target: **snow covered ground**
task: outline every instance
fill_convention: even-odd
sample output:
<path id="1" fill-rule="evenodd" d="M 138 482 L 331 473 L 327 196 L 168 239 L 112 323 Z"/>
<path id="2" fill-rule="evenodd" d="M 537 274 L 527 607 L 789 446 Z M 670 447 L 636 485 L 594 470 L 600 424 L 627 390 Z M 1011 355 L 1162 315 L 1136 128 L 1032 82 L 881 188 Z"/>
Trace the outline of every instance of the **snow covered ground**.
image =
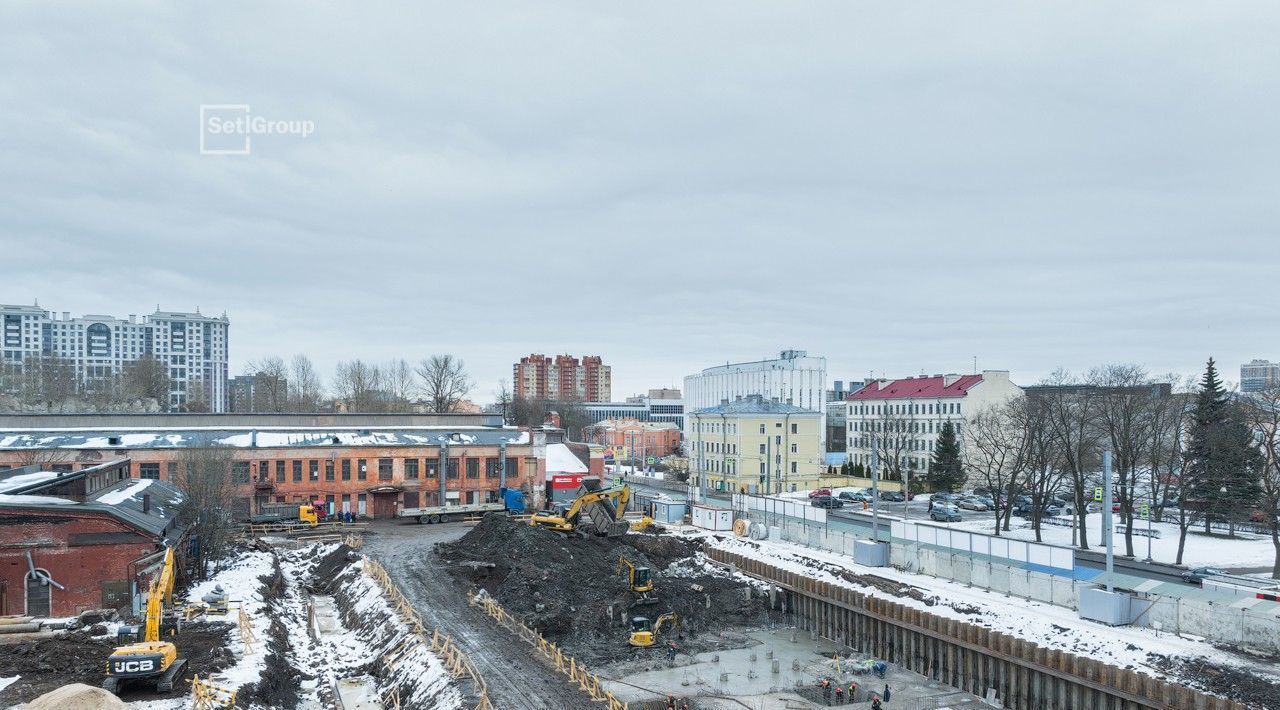
<path id="1" fill-rule="evenodd" d="M 1194 528 L 1188 531 L 1183 564 L 1189 566 L 1213 566 L 1231 568 L 1244 568 L 1271 565 L 1275 558 L 1275 550 L 1269 538 L 1253 539 L 1228 539 L 1222 536 L 1204 536 L 1202 526 L 1198 531 Z M 1177 525 L 1166 523 L 1152 523 L 1152 529 L 1160 532 L 1160 537 L 1151 539 L 1151 556 L 1157 562 L 1173 564 L 1177 557 L 1179 531 Z M 1042 525 L 1042 539 L 1045 543 L 1070 547 L 1072 543 L 1072 530 L 1070 526 Z M 1029 521 L 1015 517 L 1011 522 L 1009 531 L 1000 533 L 1013 539 L 1034 540 L 1035 536 Z M 945 524 L 947 527 L 989 534 L 993 532 L 994 522 L 987 520 Z M 1102 513 L 1086 515 L 1090 545 L 1095 547 L 1100 543 Z M 1140 559 L 1146 559 L 1149 539 L 1136 533 L 1137 530 L 1146 531 L 1147 523 L 1135 521 L 1134 548 L 1135 556 Z M 1114 543 L 1117 554 L 1124 554 L 1123 533 L 1116 533 Z M 1119 516 L 1114 516 L 1114 522 L 1119 523 Z"/>
<path id="2" fill-rule="evenodd" d="M 890 568 L 869 568 L 856 564 L 850 557 L 780 541 L 757 541 L 733 538 L 698 531 L 689 534 L 711 538 L 708 545 L 761 560 L 773 565 L 940 615 L 984 626 L 1053 648 L 1162 677 L 1167 676 L 1148 665 L 1148 653 L 1194 657 L 1202 656 L 1216 663 L 1239 667 L 1280 684 L 1280 675 L 1274 665 L 1249 661 L 1201 641 L 1138 627 L 1107 627 L 1080 619 L 1073 610 L 1010 597 L 921 575 L 903 572 Z M 858 574 L 871 574 L 918 588 L 925 592 L 925 601 L 893 594 L 845 580 L 838 575 L 842 568 Z"/>

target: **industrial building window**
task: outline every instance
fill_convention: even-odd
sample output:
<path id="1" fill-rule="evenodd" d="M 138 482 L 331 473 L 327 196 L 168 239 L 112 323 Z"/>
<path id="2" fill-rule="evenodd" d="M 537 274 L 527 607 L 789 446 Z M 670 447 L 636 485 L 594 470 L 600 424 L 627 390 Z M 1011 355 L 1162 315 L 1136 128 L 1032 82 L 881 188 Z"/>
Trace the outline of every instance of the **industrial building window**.
<path id="1" fill-rule="evenodd" d="M 309 460 L 309 470 L 310 480 L 314 481 L 319 480 L 319 460 Z"/>
<path id="2" fill-rule="evenodd" d="M 380 458 L 378 464 L 378 480 L 385 481 L 392 480 L 393 470 L 392 459 L 388 458 Z"/>
<path id="3" fill-rule="evenodd" d="M 160 468 L 158 463 L 143 463 L 139 465 L 139 477 L 145 479 L 159 479 Z"/>
<path id="4" fill-rule="evenodd" d="M 499 478 L 499 459 L 493 458 L 486 458 L 485 462 L 486 478 Z"/>
<path id="5" fill-rule="evenodd" d="M 259 461 L 258 468 L 258 481 L 266 481 L 270 474 L 270 462 L 265 460 Z"/>
<path id="6" fill-rule="evenodd" d="M 479 478 L 479 459 L 469 458 L 466 461 L 466 478 L 471 479 L 475 479 Z"/>
<path id="7" fill-rule="evenodd" d="M 357 480 L 367 480 L 367 460 L 363 459 L 359 459 L 357 462 Z"/>
<path id="8" fill-rule="evenodd" d="M 302 482 L 302 461 L 298 460 L 294 460 L 292 463 L 292 478 L 293 482 Z"/>
<path id="9" fill-rule="evenodd" d="M 425 472 L 425 478 L 433 479 L 438 476 L 438 461 L 434 459 L 429 459 L 426 461 Z"/>
<path id="10" fill-rule="evenodd" d="M 449 458 L 446 463 L 446 477 L 452 479 L 458 478 L 459 474 L 459 466 L 458 459 L 454 458 Z"/>
<path id="11" fill-rule="evenodd" d="M 325 460 L 325 481 L 334 481 L 335 479 L 334 460 Z"/>
<path id="12" fill-rule="evenodd" d="M 341 474 L 342 480 L 347 481 L 351 480 L 351 461 L 347 459 L 343 459 L 341 463 Z"/>
<path id="13" fill-rule="evenodd" d="M 236 484 L 246 484 L 250 482 L 250 462 L 234 461 L 231 468 L 232 474 L 232 481 Z"/>
<path id="14" fill-rule="evenodd" d="M 406 479 L 417 479 L 419 476 L 419 459 L 414 458 L 404 459 L 404 470 Z M 408 507 L 417 507 L 416 504 L 413 506 Z"/>
<path id="15" fill-rule="evenodd" d="M 283 460 L 277 460 L 275 463 L 275 473 L 276 481 L 282 483 L 285 481 L 286 475 L 286 462 Z"/>
<path id="16" fill-rule="evenodd" d="M 517 458 L 509 457 L 506 464 L 506 475 L 508 479 L 516 478 L 519 474 L 517 463 Z"/>

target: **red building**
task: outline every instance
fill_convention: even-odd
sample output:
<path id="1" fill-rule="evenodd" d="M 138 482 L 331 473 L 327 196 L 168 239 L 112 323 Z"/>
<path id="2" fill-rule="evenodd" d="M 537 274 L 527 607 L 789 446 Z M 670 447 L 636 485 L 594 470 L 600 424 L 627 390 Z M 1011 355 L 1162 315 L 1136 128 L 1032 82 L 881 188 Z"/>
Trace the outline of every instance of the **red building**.
<path id="1" fill-rule="evenodd" d="M 544 399 L 594 401 L 609 401 L 611 397 L 611 368 L 604 364 L 600 356 L 584 356 L 580 362 L 578 358 L 568 355 L 558 355 L 553 359 L 541 354 L 532 354 L 523 358 L 513 366 L 513 380 L 514 396 L 531 400 Z"/>
<path id="2" fill-rule="evenodd" d="M 591 441 L 605 447 L 606 456 L 629 459 L 639 455 L 660 457 L 679 453 L 682 436 L 681 430 L 672 422 L 643 422 L 630 418 L 606 419 L 588 429 Z"/>
<path id="3" fill-rule="evenodd" d="M 164 540 L 182 553 L 184 536 L 176 518 L 182 494 L 163 481 L 119 479 L 130 467 L 130 460 L 122 459 L 49 479 L 42 485 L 22 485 L 26 493 L 0 493 L 0 615 L 23 614 L 40 617 L 72 616 L 87 609 L 128 607 L 146 585 L 146 579 L 160 560 Z M 114 482 L 87 493 L 81 500 L 52 494 L 57 490 L 73 494 L 76 481 L 92 488 L 95 483 L 115 478 Z M 0 490 L 13 490 L 15 486 L 5 483 L 25 474 L 6 476 L 0 472 Z"/>

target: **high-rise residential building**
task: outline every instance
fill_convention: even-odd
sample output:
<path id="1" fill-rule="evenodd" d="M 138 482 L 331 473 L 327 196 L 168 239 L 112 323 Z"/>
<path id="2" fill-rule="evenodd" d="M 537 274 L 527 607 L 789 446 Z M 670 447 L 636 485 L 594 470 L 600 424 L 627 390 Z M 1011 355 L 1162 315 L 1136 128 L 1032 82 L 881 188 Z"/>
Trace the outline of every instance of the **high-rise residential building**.
<path id="1" fill-rule="evenodd" d="M 1240 391 L 1246 393 L 1258 392 L 1280 385 L 1280 363 L 1265 360 L 1256 359 L 1240 366 Z"/>
<path id="2" fill-rule="evenodd" d="M 570 355 L 557 355 L 554 359 L 541 354 L 532 354 L 523 358 L 513 366 L 513 395 L 525 399 L 555 399 L 559 400 L 608 401 L 611 397 L 611 367 L 604 364 L 600 356 L 584 356 L 581 360 Z"/>
<path id="3" fill-rule="evenodd" d="M 690 463 L 690 483 L 700 488 L 758 494 L 816 489 L 822 469 L 823 452 L 819 444 L 823 414 L 754 394 L 741 397 L 687 413 L 686 424 L 693 436 L 686 441 Z"/>
<path id="4" fill-rule="evenodd" d="M 774 400 L 806 410 L 817 412 L 822 419 L 818 431 L 821 441 L 825 441 L 826 361 L 824 357 L 812 357 L 802 350 L 786 350 L 776 359 L 722 365 L 708 368 L 684 378 L 684 403 L 688 411 L 718 406 L 725 401 L 733 401 L 741 397 L 760 395 L 766 400 Z M 686 417 L 684 434 L 686 442 L 692 440 L 691 421 Z M 820 442 L 819 451 L 826 445 Z"/>
<path id="5" fill-rule="evenodd" d="M 287 412 L 288 392 L 287 378 L 276 377 L 266 373 L 261 372 L 230 378 L 228 385 L 231 412 L 244 413 L 273 412 Z"/>
<path id="6" fill-rule="evenodd" d="M 177 408 L 203 400 L 212 412 L 225 412 L 228 408 L 228 337 L 229 321 L 226 315 L 211 317 L 196 313 L 158 311 L 148 316 L 129 315 L 126 319 L 103 315 L 88 315 L 72 318 L 70 312 L 53 313 L 37 306 L 0 305 L 0 350 L 4 364 L 21 368 L 30 359 L 53 358 L 70 363 L 81 382 L 118 375 L 128 363 L 149 356 L 166 365 L 172 382 L 168 405 Z"/>
<path id="7" fill-rule="evenodd" d="M 883 476 L 886 470 L 925 472 L 933 455 L 937 437 L 946 421 L 952 423 L 960 440 L 964 439 L 966 418 L 987 407 L 1002 403 L 1023 393 L 1022 389 L 1011 382 L 1008 371 L 984 370 L 981 374 L 965 375 L 954 374 L 910 377 L 896 380 L 872 380 L 846 398 L 847 451 L 849 463 L 871 467 L 873 447 Z"/>

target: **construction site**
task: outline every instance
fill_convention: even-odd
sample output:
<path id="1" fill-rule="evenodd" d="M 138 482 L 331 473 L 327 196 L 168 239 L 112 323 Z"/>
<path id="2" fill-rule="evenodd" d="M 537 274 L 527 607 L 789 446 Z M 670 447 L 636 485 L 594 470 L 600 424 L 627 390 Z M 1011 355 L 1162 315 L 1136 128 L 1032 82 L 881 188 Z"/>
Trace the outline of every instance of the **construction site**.
<path id="1" fill-rule="evenodd" d="M 528 515 L 511 511 L 459 516 L 450 524 L 424 524 L 420 517 L 345 528 L 305 525 L 246 525 L 212 575 L 183 589 L 174 587 L 171 548 L 153 576 L 143 609 L 101 610 L 65 619 L 0 619 L 0 707 L 55 708 L 422 708 L 801 709 L 842 705 L 865 708 L 1073 708 L 1238 710 L 1280 708 L 1272 662 L 1191 639 L 1130 629 L 1113 641 L 1102 639 L 1093 623 L 1060 619 L 1045 631 L 1036 622 L 1050 612 L 1025 601 L 930 587 L 921 577 L 771 538 L 772 532 L 726 510 L 719 524 L 697 525 L 692 517 L 657 523 L 652 504 L 632 505 L 630 487 L 586 479 L 574 497 Z"/>

